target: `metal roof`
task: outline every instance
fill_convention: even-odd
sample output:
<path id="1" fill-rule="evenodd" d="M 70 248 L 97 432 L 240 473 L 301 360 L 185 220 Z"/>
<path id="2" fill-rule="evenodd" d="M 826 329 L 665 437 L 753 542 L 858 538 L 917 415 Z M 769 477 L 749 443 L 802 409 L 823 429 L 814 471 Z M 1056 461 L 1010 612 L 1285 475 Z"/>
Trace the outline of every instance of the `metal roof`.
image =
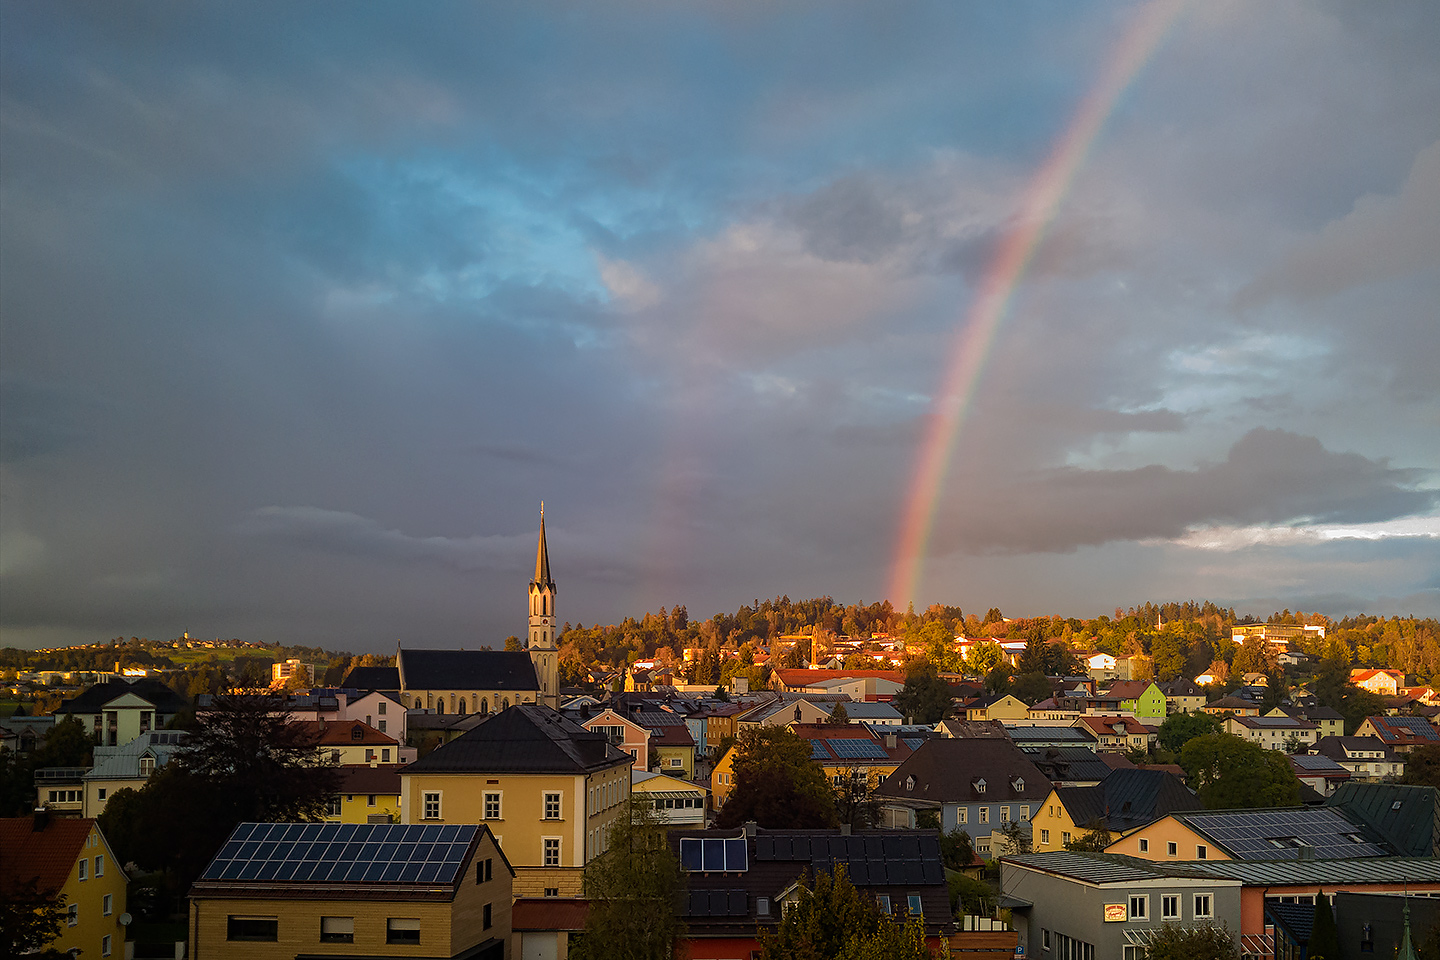
<path id="1" fill-rule="evenodd" d="M 326 883 L 453 884 L 482 826 L 459 824 L 388 825 L 384 824 L 241 823 L 199 879 L 203 882 L 223 881 L 292 884 Z"/>
<path id="2" fill-rule="evenodd" d="M 1340 883 L 1440 883 L 1440 860 L 1432 857 L 1370 857 L 1355 859 L 1268 861 L 1249 861 L 1243 860 L 1190 862 L 1187 866 L 1203 874 L 1225 879 L 1237 879 L 1248 885 L 1310 885 Z"/>
<path id="3" fill-rule="evenodd" d="M 1433 787 L 1379 783 L 1347 783 L 1340 786 L 1325 802 L 1325 806 L 1344 809 L 1351 818 L 1358 818 L 1380 833 L 1402 853 L 1413 856 L 1428 856 L 1437 853 L 1437 839 L 1440 835 L 1440 792 Z"/>
<path id="4" fill-rule="evenodd" d="M 1069 851 L 1053 851 L 1006 857 L 1003 861 L 1095 884 L 1120 883 L 1171 878 L 1179 874 L 1162 868 L 1160 864 L 1135 858 L 1116 855 L 1078 853 Z"/>

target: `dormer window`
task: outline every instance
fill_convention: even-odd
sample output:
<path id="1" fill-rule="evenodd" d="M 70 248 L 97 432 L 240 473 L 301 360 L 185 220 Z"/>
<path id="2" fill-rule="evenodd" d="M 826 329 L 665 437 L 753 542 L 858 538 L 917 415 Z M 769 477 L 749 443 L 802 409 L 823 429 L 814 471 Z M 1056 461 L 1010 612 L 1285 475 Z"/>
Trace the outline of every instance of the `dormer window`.
<path id="1" fill-rule="evenodd" d="M 155 765 L 155 758 L 152 756 L 145 756 L 140 758 L 139 763 L 139 771 L 141 776 L 147 777 L 154 773 Z"/>
<path id="2" fill-rule="evenodd" d="M 908 776 L 905 782 L 905 787 L 907 791 L 913 791 L 915 784 L 915 779 L 912 774 L 912 776 Z"/>
<path id="3" fill-rule="evenodd" d="M 364 740 L 364 731 L 362 727 L 358 725 L 352 728 L 351 739 L 356 742 Z"/>
<path id="4" fill-rule="evenodd" d="M 974 787 L 976 792 L 983 795 L 986 791 L 987 785 L 985 780 L 982 778 L 975 781 Z"/>
<path id="5" fill-rule="evenodd" d="M 1022 792 L 1024 789 L 1024 781 L 1022 777 L 1017 777 L 1012 782 L 1012 788 L 1017 792 Z"/>

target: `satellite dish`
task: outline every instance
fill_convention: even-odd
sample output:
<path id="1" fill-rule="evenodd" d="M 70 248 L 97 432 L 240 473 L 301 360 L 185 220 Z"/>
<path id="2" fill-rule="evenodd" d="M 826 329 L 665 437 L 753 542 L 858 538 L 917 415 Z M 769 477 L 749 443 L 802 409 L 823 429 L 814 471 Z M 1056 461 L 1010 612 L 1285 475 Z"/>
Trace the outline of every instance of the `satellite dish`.
<path id="1" fill-rule="evenodd" d="M 126 926 L 130 925 L 133 919 L 130 913 L 126 912 L 121 914 L 118 919 L 119 925 Z"/>

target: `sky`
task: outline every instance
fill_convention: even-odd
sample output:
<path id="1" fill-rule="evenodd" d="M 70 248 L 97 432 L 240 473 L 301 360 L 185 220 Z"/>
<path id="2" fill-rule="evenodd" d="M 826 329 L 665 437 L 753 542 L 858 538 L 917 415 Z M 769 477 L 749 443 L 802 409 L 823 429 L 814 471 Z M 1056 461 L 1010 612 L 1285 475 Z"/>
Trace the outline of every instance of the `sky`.
<path id="1" fill-rule="evenodd" d="M 0 24 L 0 645 L 34 647 L 131 637 L 232 637 L 360 651 L 495 644 L 523 631 L 542 499 L 560 620 L 592 625 L 681 603 L 697 619 L 768 597 L 955 604 L 978 614 L 1093 616 L 1147 600 L 1206 599 L 1262 616 L 1278 609 L 1440 617 L 1440 6 L 1428 0 L 1243 2 L 815 3 L 37 4 L 4 0 Z M 1029 226 L 1037 241 L 1009 288 L 959 407 L 945 385 L 1008 239 Z M 1036 220 L 1037 183 L 1069 135 L 1067 178 Z M 1077 120 L 1122 62 L 1129 64 L 1082 142 Z M 922 461 L 946 446 L 933 501 L 923 496 Z M 1141 48 L 1127 40 L 1148 17 L 1162 26 Z M 924 516 L 923 535 L 906 547 L 905 517 Z"/>

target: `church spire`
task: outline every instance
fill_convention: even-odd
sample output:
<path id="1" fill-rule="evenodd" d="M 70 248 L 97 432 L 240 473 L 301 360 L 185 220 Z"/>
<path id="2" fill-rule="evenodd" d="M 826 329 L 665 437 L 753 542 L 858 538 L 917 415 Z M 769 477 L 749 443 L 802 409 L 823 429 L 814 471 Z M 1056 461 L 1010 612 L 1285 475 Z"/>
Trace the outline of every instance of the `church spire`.
<path id="1" fill-rule="evenodd" d="M 554 586 L 551 578 L 545 530 L 544 511 L 544 505 L 542 500 L 540 511 L 540 529 L 537 548 L 535 568 L 534 583 L 543 586 Z"/>

